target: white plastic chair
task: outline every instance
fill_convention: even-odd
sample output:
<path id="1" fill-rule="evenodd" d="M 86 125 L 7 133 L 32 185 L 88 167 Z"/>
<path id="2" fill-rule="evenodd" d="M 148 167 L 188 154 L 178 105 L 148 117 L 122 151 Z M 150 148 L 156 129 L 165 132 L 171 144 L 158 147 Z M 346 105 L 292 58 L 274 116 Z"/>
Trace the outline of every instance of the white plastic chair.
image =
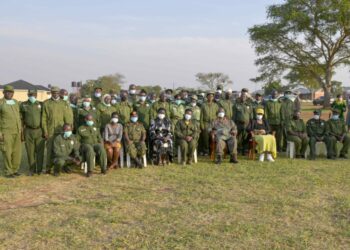
<path id="1" fill-rule="evenodd" d="M 178 164 L 181 164 L 182 160 L 181 152 L 181 148 L 182 147 L 178 146 L 177 157 L 178 155 Z M 194 163 L 197 163 L 198 161 L 197 154 L 197 150 L 196 148 L 193 155 L 193 159 Z"/>

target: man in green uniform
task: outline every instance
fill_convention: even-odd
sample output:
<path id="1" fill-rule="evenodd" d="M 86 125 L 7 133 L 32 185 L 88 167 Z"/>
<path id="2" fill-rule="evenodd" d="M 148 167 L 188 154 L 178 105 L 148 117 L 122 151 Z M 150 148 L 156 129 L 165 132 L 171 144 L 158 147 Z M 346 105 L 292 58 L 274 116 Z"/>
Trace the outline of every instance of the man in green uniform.
<path id="1" fill-rule="evenodd" d="M 70 109 L 66 102 L 60 99 L 59 93 L 60 89 L 56 87 L 51 87 L 51 98 L 47 100 L 43 104 L 42 123 L 43 135 L 47 144 L 47 160 L 46 171 L 49 175 L 53 162 L 53 142 L 55 137 L 62 132 L 62 128 L 65 123 L 73 124 L 72 117 L 69 113 Z"/>
<path id="2" fill-rule="evenodd" d="M 327 145 L 328 145 L 328 141 L 326 135 L 326 123 L 327 122 L 322 119 L 321 118 L 321 114 L 320 110 L 316 110 L 315 109 L 313 118 L 307 121 L 306 127 L 307 129 L 307 133 L 309 138 L 310 154 L 310 160 L 315 160 L 316 158 L 316 143 L 319 142 L 323 142 Z"/>
<path id="3" fill-rule="evenodd" d="M 146 136 L 146 131 L 144 127 L 141 122 L 138 122 L 138 116 L 136 111 L 132 111 L 130 115 L 130 122 L 125 125 L 124 130 L 124 137 L 126 145 L 126 150 L 130 157 L 136 164 L 137 167 L 142 168 L 143 166 L 141 158 L 146 154 L 146 150 L 147 150 L 145 142 Z"/>
<path id="4" fill-rule="evenodd" d="M 80 144 L 77 139 L 72 133 L 72 126 L 66 123 L 63 127 L 63 133 L 57 136 L 54 140 L 54 161 L 53 159 L 54 165 L 54 176 L 58 176 L 63 169 L 66 173 L 70 172 L 69 166 L 73 164 L 79 166 L 81 162 L 81 158 L 79 152 Z"/>
<path id="5" fill-rule="evenodd" d="M 274 89 L 271 94 L 271 99 L 266 102 L 265 109 L 265 118 L 268 122 L 270 126 L 272 134 L 274 134 L 276 138 L 277 149 L 280 153 L 282 149 L 282 131 L 281 104 L 278 98 L 278 92 Z"/>
<path id="6" fill-rule="evenodd" d="M 340 114 L 339 112 L 339 118 L 343 120 L 344 120 L 344 114 L 346 113 L 347 105 L 345 100 L 343 100 L 343 96 L 340 94 L 338 94 L 335 101 L 332 103 L 331 107 L 332 109 L 336 109 L 339 110 Z"/>
<path id="7" fill-rule="evenodd" d="M 130 121 L 130 114 L 133 110 L 133 106 L 132 102 L 129 102 L 128 99 L 128 93 L 126 92 L 122 92 L 121 95 L 121 102 L 117 105 L 116 110 L 116 111 L 118 114 L 120 123 L 124 126 L 126 124 Z"/>
<path id="8" fill-rule="evenodd" d="M 92 103 L 93 107 L 97 107 L 98 104 L 101 103 L 102 99 L 102 87 L 98 86 L 95 86 L 94 91 L 92 98 Z"/>
<path id="9" fill-rule="evenodd" d="M 72 127 L 73 125 L 74 127 L 74 114 L 72 109 L 70 105 L 69 98 L 69 94 L 67 90 L 65 89 L 61 89 L 59 93 L 60 97 L 61 100 L 65 102 L 64 103 L 67 105 L 68 115 L 71 117 L 68 119 L 73 121 Z"/>
<path id="10" fill-rule="evenodd" d="M 5 171 L 5 177 L 12 178 L 20 175 L 18 172 L 20 166 L 22 151 L 21 136 L 22 130 L 20 114 L 20 110 L 19 103 L 13 99 L 14 91 L 13 86 L 6 85 L 3 92 L 4 96 L 0 101 L 0 146 L 3 156 Z"/>
<path id="11" fill-rule="evenodd" d="M 139 122 L 141 122 L 146 130 L 148 130 L 150 126 L 150 118 L 151 106 L 146 101 L 147 96 L 147 92 L 145 90 L 141 90 L 139 96 L 139 101 L 134 105 L 134 109 L 137 113 Z M 133 111 L 131 109 L 128 116 L 129 117 L 130 117 L 130 113 Z M 128 121 L 129 123 L 129 118 L 128 119 L 127 123 Z"/>
<path id="12" fill-rule="evenodd" d="M 37 90 L 28 90 L 28 100 L 20 104 L 20 110 L 22 118 L 22 122 L 24 133 L 25 144 L 27 153 L 29 168 L 29 175 L 31 176 L 34 174 L 41 174 L 43 169 L 44 159 L 45 141 L 43 138 L 43 132 L 41 126 L 41 120 L 42 116 L 43 104 L 37 100 Z"/>
<path id="13" fill-rule="evenodd" d="M 237 158 L 237 142 L 236 138 L 237 132 L 237 127 L 232 119 L 226 118 L 225 112 L 223 108 L 219 108 L 217 115 L 217 119 L 212 123 L 211 130 L 213 134 L 214 132 L 215 137 L 216 147 L 216 158 L 217 156 L 216 164 L 221 164 L 224 152 L 225 145 L 227 145 L 228 152 L 230 156 L 230 162 L 235 164 L 238 163 Z"/>
<path id="14" fill-rule="evenodd" d="M 212 92 L 208 92 L 206 96 L 207 96 L 207 102 L 203 103 L 201 107 L 200 121 L 201 137 L 201 146 L 200 150 L 202 155 L 203 153 L 206 157 L 209 153 L 209 146 L 210 132 L 209 130 L 211 127 L 212 122 L 216 119 L 216 115 L 218 111 L 219 108 L 217 104 L 213 102 L 214 97 L 214 93 Z"/>
<path id="15" fill-rule="evenodd" d="M 306 127 L 304 121 L 300 117 L 300 112 L 296 111 L 293 116 L 293 119 L 288 123 L 287 128 L 287 141 L 289 141 L 294 142 L 295 146 L 296 158 L 304 158 L 305 156 L 305 152 L 306 152 L 309 141 L 307 134 Z"/>
<path id="16" fill-rule="evenodd" d="M 251 100 L 248 99 L 248 89 L 244 88 L 243 88 L 241 92 L 241 96 L 237 99 L 235 104 L 233 108 L 233 119 L 237 127 L 238 134 L 237 135 L 238 147 L 241 151 L 243 156 L 248 147 L 248 134 L 246 129 L 249 124 L 250 121 L 253 117 L 253 108 L 251 104 Z"/>
<path id="17" fill-rule="evenodd" d="M 73 93 L 69 95 L 69 103 L 73 116 L 73 133 L 75 134 L 78 127 L 78 98 L 77 94 Z"/>
<path id="18" fill-rule="evenodd" d="M 286 129 L 288 125 L 293 118 L 293 115 L 297 110 L 295 105 L 294 98 L 291 91 L 288 90 L 284 92 L 284 97 L 280 99 L 281 101 L 281 119 L 282 131 L 282 145 L 283 151 L 285 151 L 287 146 L 287 129 Z"/>
<path id="19" fill-rule="evenodd" d="M 98 113 L 95 107 L 93 107 L 91 103 L 91 99 L 89 95 L 86 95 L 82 100 L 82 102 L 81 107 L 78 108 L 77 115 L 77 128 L 76 126 L 77 130 L 80 126 L 85 124 L 85 118 L 88 114 L 92 115 L 94 122 L 96 128 L 100 129 L 100 121 Z"/>
<path id="20" fill-rule="evenodd" d="M 164 108 L 166 113 L 166 117 L 170 119 L 170 104 L 166 99 L 166 95 L 163 91 L 160 95 L 159 100 L 155 102 L 152 106 L 151 116 L 151 120 L 153 120 L 157 117 L 157 113 L 160 108 Z"/>
<path id="21" fill-rule="evenodd" d="M 131 84 L 129 87 L 129 89 L 128 102 L 129 102 L 131 106 L 133 106 L 137 103 L 138 99 L 137 93 L 137 89 L 135 84 Z M 130 113 L 131 112 L 127 113 L 130 114 Z"/>
<path id="22" fill-rule="evenodd" d="M 192 95 L 191 97 L 191 101 L 187 107 L 185 108 L 193 110 L 192 111 L 192 119 L 194 119 L 198 124 L 200 123 L 200 119 L 201 109 L 197 104 L 198 99 L 197 95 Z"/>
<path id="23" fill-rule="evenodd" d="M 219 107 L 222 107 L 224 109 L 226 117 L 229 119 L 233 119 L 233 109 L 232 94 L 232 90 L 230 89 L 225 92 L 224 99 L 220 99 L 218 103 Z"/>
<path id="24" fill-rule="evenodd" d="M 179 120 L 183 118 L 185 111 L 185 106 L 183 105 L 184 101 L 181 99 L 181 95 L 176 93 L 174 101 L 171 105 L 170 108 L 170 119 L 172 123 L 172 127 L 175 128 L 176 125 Z"/>
<path id="25" fill-rule="evenodd" d="M 114 107 L 111 104 L 111 97 L 109 94 L 105 94 L 102 98 L 102 99 L 101 103 L 98 104 L 96 108 L 97 109 L 97 113 L 100 121 L 99 127 L 100 125 L 100 130 L 101 134 L 102 134 L 105 128 L 105 127 L 110 121 L 111 114 L 116 111 Z"/>
<path id="26" fill-rule="evenodd" d="M 85 119 L 86 123 L 78 128 L 77 134 L 77 138 L 81 145 L 80 150 L 82 157 L 87 163 L 88 172 L 87 173 L 87 177 L 91 177 L 94 166 L 95 159 L 98 159 L 102 174 L 106 174 L 107 168 L 107 155 L 103 145 L 103 141 L 99 130 L 95 127 L 92 115 L 88 114 Z"/>
<path id="27" fill-rule="evenodd" d="M 252 101 L 253 113 L 253 117 L 256 117 L 257 115 L 256 111 L 257 109 L 261 109 L 265 110 L 265 103 L 261 94 L 260 93 L 256 93 L 255 96 L 255 98 L 253 102 Z"/>
<path id="28" fill-rule="evenodd" d="M 338 141 L 342 143 L 343 145 L 341 150 L 340 151 L 340 156 L 338 157 L 342 158 L 347 159 L 348 150 L 350 145 L 350 137 L 347 133 L 346 125 L 343 119 L 340 119 L 340 115 L 341 111 L 337 109 L 333 109 L 332 112 L 332 117 L 326 122 L 327 130 L 328 147 L 327 148 L 327 158 L 331 159 L 335 159 L 337 155 L 337 143 Z"/>
<path id="29" fill-rule="evenodd" d="M 181 154 L 182 164 L 184 165 L 186 164 L 191 165 L 194 152 L 196 150 L 198 138 L 199 138 L 199 125 L 196 120 L 195 121 L 192 117 L 192 110 L 190 109 L 186 109 L 184 114 L 183 119 L 179 120 L 176 125 L 175 128 L 175 134 L 177 142 L 181 149 Z"/>

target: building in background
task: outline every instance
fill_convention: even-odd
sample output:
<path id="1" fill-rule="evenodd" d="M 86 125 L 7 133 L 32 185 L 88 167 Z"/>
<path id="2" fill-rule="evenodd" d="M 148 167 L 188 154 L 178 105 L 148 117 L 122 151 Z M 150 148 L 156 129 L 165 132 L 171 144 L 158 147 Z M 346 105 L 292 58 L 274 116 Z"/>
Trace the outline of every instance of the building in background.
<path id="1" fill-rule="evenodd" d="M 42 101 L 48 99 L 50 93 L 50 89 L 41 85 L 35 85 L 23 80 L 18 80 L 13 82 L 3 85 L 0 86 L 0 98 L 3 98 L 3 92 L 4 86 L 9 85 L 13 87 L 15 91 L 14 92 L 14 99 L 15 99 L 22 102 L 22 101 L 26 101 L 28 98 L 27 94 L 28 90 L 32 90 L 36 89 L 38 94 L 37 95 L 37 100 Z"/>

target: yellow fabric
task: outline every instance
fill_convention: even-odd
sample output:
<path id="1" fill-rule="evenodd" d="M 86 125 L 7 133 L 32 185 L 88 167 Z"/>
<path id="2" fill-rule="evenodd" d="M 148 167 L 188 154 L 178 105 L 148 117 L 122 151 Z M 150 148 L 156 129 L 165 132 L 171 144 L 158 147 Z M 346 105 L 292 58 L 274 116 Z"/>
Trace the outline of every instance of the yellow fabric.
<path id="1" fill-rule="evenodd" d="M 270 152 L 275 160 L 277 156 L 276 138 L 272 135 L 256 135 L 255 134 L 254 139 L 257 144 L 256 148 L 259 154 L 261 154 L 265 152 Z"/>
<path id="2" fill-rule="evenodd" d="M 256 110 L 256 114 L 264 114 L 264 109 L 259 108 Z"/>

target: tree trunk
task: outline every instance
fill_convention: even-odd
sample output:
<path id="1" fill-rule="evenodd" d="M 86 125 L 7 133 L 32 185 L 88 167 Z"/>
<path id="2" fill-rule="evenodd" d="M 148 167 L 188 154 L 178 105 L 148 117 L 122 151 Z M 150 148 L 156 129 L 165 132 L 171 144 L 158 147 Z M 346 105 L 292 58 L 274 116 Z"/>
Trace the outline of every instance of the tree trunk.
<path id="1" fill-rule="evenodd" d="M 324 94 L 324 103 L 323 107 L 325 108 L 329 108 L 330 106 L 331 93 L 332 83 L 332 69 L 331 67 L 327 67 L 326 71 L 325 82 L 323 86 Z"/>

